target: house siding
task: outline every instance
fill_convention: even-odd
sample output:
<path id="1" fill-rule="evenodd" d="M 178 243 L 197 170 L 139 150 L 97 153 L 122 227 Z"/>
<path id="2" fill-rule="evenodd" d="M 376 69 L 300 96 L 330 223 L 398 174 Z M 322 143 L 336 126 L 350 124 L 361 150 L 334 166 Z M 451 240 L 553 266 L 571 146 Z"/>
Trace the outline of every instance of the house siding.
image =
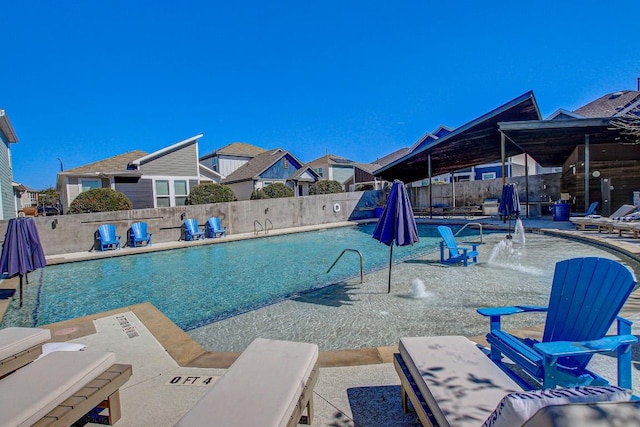
<path id="1" fill-rule="evenodd" d="M 150 161 L 140 166 L 140 170 L 146 175 L 175 176 L 198 176 L 198 168 L 197 145 L 195 143 L 188 146 Z"/>
<path id="2" fill-rule="evenodd" d="M 220 156 L 218 159 L 218 168 L 217 172 L 226 177 L 245 164 L 251 159 L 246 157 L 226 156 Z M 213 169 L 212 165 L 210 166 L 204 165 Z"/>
<path id="3" fill-rule="evenodd" d="M 332 166 L 332 179 L 337 181 L 343 183 L 348 179 L 352 177 L 354 172 L 353 167 L 351 166 L 346 167 Z"/>
<path id="4" fill-rule="evenodd" d="M 2 136 L 2 153 L 0 156 L 0 185 L 2 209 L 1 208 L 2 219 L 7 219 L 14 218 L 17 212 L 15 208 L 14 192 L 12 184 L 12 170 L 10 162 L 10 151 L 9 144 Z"/>
<path id="5" fill-rule="evenodd" d="M 299 163 L 289 155 L 285 155 L 285 156 L 275 163 L 260 175 L 261 179 L 266 180 L 286 180 L 298 171 L 302 167 Z M 288 162 L 288 167 L 285 168 L 285 160 L 287 164 Z"/>
<path id="6" fill-rule="evenodd" d="M 127 196 L 132 203 L 134 209 L 154 208 L 153 187 L 153 181 L 148 179 L 129 178 L 115 177 L 115 190 L 121 192 Z"/>

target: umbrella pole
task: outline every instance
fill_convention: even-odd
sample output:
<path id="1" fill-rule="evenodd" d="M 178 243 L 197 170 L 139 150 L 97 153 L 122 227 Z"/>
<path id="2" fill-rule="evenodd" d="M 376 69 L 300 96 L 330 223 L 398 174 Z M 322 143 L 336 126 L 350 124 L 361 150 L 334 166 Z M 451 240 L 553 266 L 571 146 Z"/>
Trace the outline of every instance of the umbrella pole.
<path id="1" fill-rule="evenodd" d="M 390 246 L 390 255 L 389 266 L 388 285 L 388 293 L 390 293 L 391 277 L 392 258 L 393 250 L 393 242 Z"/>
<path id="2" fill-rule="evenodd" d="M 23 277 L 24 276 L 20 275 L 19 283 L 20 291 L 19 289 L 20 295 L 20 307 L 24 306 L 23 305 Z"/>

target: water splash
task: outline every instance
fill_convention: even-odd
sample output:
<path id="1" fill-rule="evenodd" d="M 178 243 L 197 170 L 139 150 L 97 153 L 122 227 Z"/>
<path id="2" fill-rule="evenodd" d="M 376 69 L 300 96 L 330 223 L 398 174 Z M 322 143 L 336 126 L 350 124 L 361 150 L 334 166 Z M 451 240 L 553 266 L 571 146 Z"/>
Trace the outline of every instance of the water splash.
<path id="1" fill-rule="evenodd" d="M 489 256 L 487 264 L 493 267 L 504 268 L 529 274 L 539 276 L 544 274 L 544 271 L 534 266 L 522 264 L 527 262 L 526 253 L 526 247 L 525 230 L 522 221 L 518 218 L 515 225 L 514 234 L 507 236 L 507 238 L 498 242 L 493 248 Z"/>
<path id="2" fill-rule="evenodd" d="M 517 218 L 515 225 L 514 234 L 512 237 L 512 240 L 519 243 L 523 245 L 525 245 L 526 241 L 525 240 L 525 230 L 521 219 Z"/>
<path id="3" fill-rule="evenodd" d="M 412 288 L 409 296 L 413 298 L 427 298 L 432 296 L 432 293 L 428 292 L 425 285 L 423 281 L 417 278 L 412 281 Z"/>

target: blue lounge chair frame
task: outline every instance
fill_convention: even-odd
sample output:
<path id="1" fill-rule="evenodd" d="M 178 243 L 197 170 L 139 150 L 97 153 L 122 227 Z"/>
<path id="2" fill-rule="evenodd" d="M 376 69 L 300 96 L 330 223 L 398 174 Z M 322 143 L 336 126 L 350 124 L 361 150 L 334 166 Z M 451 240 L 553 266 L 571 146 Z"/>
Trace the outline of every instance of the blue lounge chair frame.
<path id="1" fill-rule="evenodd" d="M 221 226 L 220 218 L 216 217 L 208 218 L 205 228 L 205 237 L 210 238 L 223 237 L 226 233 L 226 227 Z"/>
<path id="2" fill-rule="evenodd" d="M 631 346 L 639 340 L 631 332 L 632 322 L 617 315 L 636 284 L 636 279 L 629 269 L 617 261 L 601 258 L 589 257 L 565 260 L 556 264 L 548 307 L 534 306 L 522 306 L 481 308 L 477 310 L 480 314 L 490 317 L 490 332 L 485 336 L 491 347 L 490 358 L 508 369 L 502 362 L 502 353 L 545 389 L 558 386 L 607 385 L 608 381 L 585 368 L 595 353 L 615 352 L 617 359 L 617 382 L 620 387 L 632 389 L 631 372 L 632 365 Z M 542 343 L 529 338 L 519 339 L 501 329 L 501 316 L 527 312 L 547 312 Z M 617 323 L 617 335 L 604 336 L 615 320 Z M 521 375 L 520 380 L 526 381 Z"/>
<path id="3" fill-rule="evenodd" d="M 196 219 L 186 219 L 183 226 L 184 232 L 184 237 L 185 241 L 189 241 L 201 239 L 204 239 L 204 231 L 200 231 L 198 223 Z"/>
<path id="4" fill-rule="evenodd" d="M 104 251 L 106 249 L 120 249 L 120 244 L 121 236 L 116 234 L 117 230 L 115 224 L 105 224 L 98 227 L 97 239 L 98 243 L 98 247 L 100 251 Z"/>
<path id="5" fill-rule="evenodd" d="M 572 213 L 571 216 L 574 217 L 590 216 L 596 213 L 596 208 L 598 207 L 599 203 L 597 200 L 596 202 L 592 202 L 585 213 Z"/>
<path id="6" fill-rule="evenodd" d="M 148 233 L 147 228 L 147 222 L 136 222 L 132 224 L 129 230 L 129 237 L 128 241 L 130 246 L 136 247 L 140 244 L 146 243 L 149 247 L 152 243 L 152 233 Z"/>
<path id="7" fill-rule="evenodd" d="M 478 252 L 477 249 L 478 244 L 471 244 L 471 248 L 466 246 L 458 246 L 452 231 L 450 227 L 446 226 L 438 226 L 437 228 L 443 240 L 440 243 L 440 262 L 446 264 L 455 264 L 462 262 L 465 267 L 469 265 L 469 259 L 472 259 L 472 263 L 477 263 Z M 448 258 L 445 259 L 445 248 L 448 249 Z"/>

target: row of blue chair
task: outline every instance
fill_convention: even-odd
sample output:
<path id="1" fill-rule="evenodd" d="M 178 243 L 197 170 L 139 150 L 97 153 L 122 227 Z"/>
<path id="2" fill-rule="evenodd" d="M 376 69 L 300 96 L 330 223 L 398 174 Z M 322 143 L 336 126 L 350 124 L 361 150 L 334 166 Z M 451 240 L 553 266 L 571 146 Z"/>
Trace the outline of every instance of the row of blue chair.
<path id="1" fill-rule="evenodd" d="M 98 227 L 96 239 L 98 243 L 98 248 L 101 252 L 107 249 L 120 249 L 122 235 L 117 235 L 117 227 L 113 224 L 105 224 Z M 144 243 L 150 247 L 151 243 L 152 233 L 147 233 L 147 223 L 143 222 L 137 222 L 132 224 L 127 233 L 128 234 L 127 241 L 129 246 L 136 247 L 140 244 Z"/>
<path id="2" fill-rule="evenodd" d="M 201 230 L 196 219 L 187 219 L 184 223 L 184 237 L 185 241 L 198 240 L 198 239 L 224 237 L 226 233 L 226 227 L 221 226 L 220 218 L 216 217 L 213 217 L 208 219 L 202 231 Z"/>

